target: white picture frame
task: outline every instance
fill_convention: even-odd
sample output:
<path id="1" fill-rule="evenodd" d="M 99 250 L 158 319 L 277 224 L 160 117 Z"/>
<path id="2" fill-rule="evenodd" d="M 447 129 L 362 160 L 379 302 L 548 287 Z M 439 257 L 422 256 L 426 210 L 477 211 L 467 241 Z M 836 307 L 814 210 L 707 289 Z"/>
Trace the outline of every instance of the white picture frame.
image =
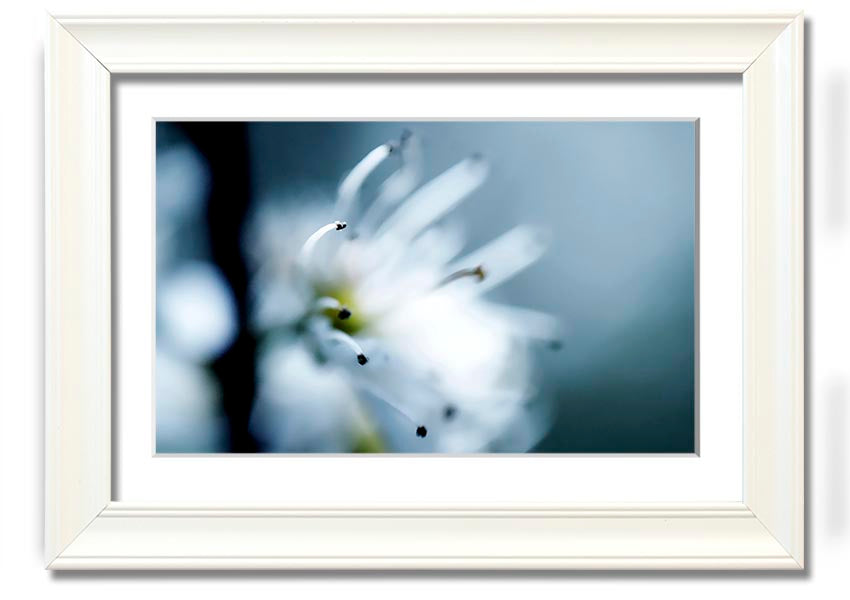
<path id="1" fill-rule="evenodd" d="M 46 57 L 46 517 L 45 562 L 49 569 L 804 569 L 804 459 L 803 14 L 770 15 L 631 16 L 304 18 L 262 17 L 101 18 L 49 15 Z M 620 504 L 561 506 L 369 508 L 137 506 L 111 501 L 111 426 L 111 75 L 130 73 L 296 73 L 739 73 L 743 78 L 744 180 L 744 406 L 743 499 L 739 503 Z"/>

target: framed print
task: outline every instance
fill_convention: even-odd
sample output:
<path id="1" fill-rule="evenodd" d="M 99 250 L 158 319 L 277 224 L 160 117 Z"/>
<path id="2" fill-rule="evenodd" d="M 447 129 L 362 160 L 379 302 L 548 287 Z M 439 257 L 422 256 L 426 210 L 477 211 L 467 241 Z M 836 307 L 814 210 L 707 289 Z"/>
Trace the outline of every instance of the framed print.
<path id="1" fill-rule="evenodd" d="M 695 220 L 696 120 L 633 121 L 161 121 L 156 121 L 156 453 L 577 453 L 695 453 Z M 211 379 L 215 383 L 199 393 L 187 387 Z M 556 169 L 546 157 L 571 157 Z M 663 334 L 659 333 L 659 304 L 665 307 Z M 647 353 L 645 338 L 652 338 L 655 352 Z M 235 155 L 249 157 L 238 170 Z M 184 398 L 206 396 L 190 406 Z"/>
<path id="2" fill-rule="evenodd" d="M 47 408 L 46 563 L 53 569 L 803 569 L 803 16 L 793 15 L 305 18 L 146 17 L 142 18 L 50 17 L 46 72 Z"/>

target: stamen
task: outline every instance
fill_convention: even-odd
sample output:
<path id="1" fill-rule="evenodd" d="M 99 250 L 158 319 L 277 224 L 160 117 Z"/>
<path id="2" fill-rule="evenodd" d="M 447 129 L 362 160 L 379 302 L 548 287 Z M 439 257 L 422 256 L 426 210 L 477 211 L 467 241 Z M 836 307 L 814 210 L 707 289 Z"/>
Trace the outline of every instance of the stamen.
<path id="1" fill-rule="evenodd" d="M 428 432 L 426 427 L 422 425 L 421 425 L 417 427 L 416 432 L 417 437 L 424 438 L 426 437 Z"/>
<path id="2" fill-rule="evenodd" d="M 444 407 L 443 414 L 444 419 L 448 421 L 452 419 L 455 415 L 457 411 L 456 406 L 449 404 Z"/>
<path id="3" fill-rule="evenodd" d="M 366 179 L 394 150 L 393 144 L 385 143 L 372 150 L 359 162 L 355 166 L 343 180 L 338 189 L 338 196 L 335 210 L 335 214 L 341 217 L 347 216 L 357 198 Z"/>
<path id="4" fill-rule="evenodd" d="M 469 277 L 475 277 L 479 283 L 485 279 L 486 273 L 482 265 L 477 265 L 476 267 L 472 268 L 461 269 L 452 273 L 443 279 L 438 285 L 438 287 L 444 286 L 454 281 Z"/>
<path id="5" fill-rule="evenodd" d="M 377 197 L 365 211 L 358 224 L 358 228 L 367 231 L 374 231 L 377 226 L 386 216 L 390 209 L 407 196 L 414 190 L 421 180 L 424 161 L 420 142 L 418 137 L 408 130 L 403 130 L 398 145 L 402 163 L 400 168 L 389 176 L 379 187 Z"/>
<path id="6" fill-rule="evenodd" d="M 315 306 L 316 312 L 322 313 L 326 311 L 337 311 L 337 317 L 341 320 L 346 320 L 351 317 L 352 313 L 348 308 L 340 303 L 336 298 L 330 297 L 321 297 L 316 301 Z"/>
<path id="7" fill-rule="evenodd" d="M 416 426 L 417 433 L 421 428 L 424 433 L 418 437 L 427 436 L 427 430 L 424 425 L 416 425 L 418 421 L 413 418 L 407 411 L 380 391 L 370 384 L 360 388 L 366 398 L 370 398 L 385 405 L 396 412 L 412 426 Z"/>
<path id="8" fill-rule="evenodd" d="M 331 329 L 323 332 L 323 336 L 332 341 L 348 346 L 356 353 L 356 357 L 358 364 L 363 365 L 367 364 L 368 360 L 363 350 L 357 342 L 349 335 L 341 331 L 335 329 Z"/>
<path id="9" fill-rule="evenodd" d="M 326 296 L 318 299 L 315 304 L 315 307 L 318 312 L 321 312 L 325 310 L 339 310 L 341 306 L 340 302 L 336 298 Z"/>
<path id="10" fill-rule="evenodd" d="M 320 228 L 311 235 L 301 247 L 298 260 L 299 264 L 303 267 L 308 267 L 312 259 L 317 244 L 326 234 L 332 231 L 339 231 L 345 229 L 348 225 L 343 221 L 335 221 Z"/>
<path id="11" fill-rule="evenodd" d="M 545 240 L 546 236 L 543 231 L 530 226 L 520 225 L 505 233 L 473 252 L 459 259 L 449 266 L 450 269 L 470 264 L 488 264 L 487 280 L 475 288 L 476 294 L 483 294 L 519 273 L 533 264 L 541 257 L 547 244 Z"/>

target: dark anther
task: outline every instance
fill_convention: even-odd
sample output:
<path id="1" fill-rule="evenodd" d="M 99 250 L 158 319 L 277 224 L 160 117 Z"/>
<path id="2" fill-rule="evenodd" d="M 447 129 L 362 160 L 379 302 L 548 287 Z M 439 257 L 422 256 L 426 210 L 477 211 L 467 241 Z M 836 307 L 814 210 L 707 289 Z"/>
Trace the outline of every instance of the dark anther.
<path id="1" fill-rule="evenodd" d="M 449 275 L 442 280 L 439 285 L 442 286 L 446 285 L 456 280 L 469 277 L 473 277 L 479 282 L 483 281 L 487 275 L 483 265 L 478 265 L 473 268 L 469 268 L 461 269 Z"/>
<path id="2" fill-rule="evenodd" d="M 357 356 L 357 360 L 360 365 L 364 365 L 368 362 L 368 358 L 363 354 L 358 354 Z"/>
<path id="3" fill-rule="evenodd" d="M 345 320 L 351 317 L 351 313 L 349 309 L 345 307 L 342 307 L 339 311 L 337 316 L 341 320 Z"/>
<path id="4" fill-rule="evenodd" d="M 444 407 L 443 414 L 444 420 L 451 420 L 455 415 L 457 411 L 456 407 L 452 405 L 448 405 Z"/>
<path id="5" fill-rule="evenodd" d="M 424 438 L 427 436 L 427 430 L 425 426 L 421 426 L 417 427 L 416 432 L 417 437 Z"/>
<path id="6" fill-rule="evenodd" d="M 345 222 L 339 221 L 335 223 L 337 231 L 345 229 L 347 227 L 347 223 Z"/>

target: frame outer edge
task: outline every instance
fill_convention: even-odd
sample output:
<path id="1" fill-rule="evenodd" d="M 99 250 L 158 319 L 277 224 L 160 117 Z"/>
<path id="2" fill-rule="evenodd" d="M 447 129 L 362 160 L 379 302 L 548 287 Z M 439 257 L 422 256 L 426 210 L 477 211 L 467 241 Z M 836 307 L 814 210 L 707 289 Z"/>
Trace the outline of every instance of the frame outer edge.
<path id="1" fill-rule="evenodd" d="M 804 468 L 805 357 L 804 350 L 804 61 L 804 17 L 800 13 L 744 74 L 745 107 L 745 228 L 749 233 L 745 249 L 745 375 L 745 449 L 744 484 L 745 503 L 788 552 L 801 570 L 804 566 L 805 477 Z"/>
<path id="2" fill-rule="evenodd" d="M 544 17 L 470 15 L 461 17 L 427 16 L 344 17 L 329 15 L 319 17 L 243 16 L 210 18 L 202 16 L 92 17 L 62 17 L 61 23 L 113 73 L 707 73 L 742 73 L 765 47 L 793 20 L 793 15 L 577 15 L 555 14 Z M 154 35 L 158 42 L 155 46 L 146 42 Z"/>
<path id="3" fill-rule="evenodd" d="M 60 557 L 54 563 L 55 570 L 125 570 L 130 569 L 196 571 L 245 570 L 270 570 L 317 571 L 350 570 L 385 571 L 394 570 L 408 571 L 412 570 L 451 571 L 527 570 L 544 571 L 558 570 L 605 571 L 636 570 L 692 571 L 696 570 L 753 571 L 796 570 L 797 564 L 791 557 L 765 558 L 716 557 L 704 558 L 600 558 L 596 557 L 578 558 L 538 558 L 530 559 L 508 558 L 418 558 L 412 559 L 381 557 L 364 559 L 331 557 L 324 559 L 290 557 L 267 559 L 230 557 L 221 559 L 209 558 L 168 558 L 164 557 L 75 559 Z"/>
<path id="4" fill-rule="evenodd" d="M 178 558 L 110 555 L 114 542 L 132 543 L 131 530 L 106 524 L 117 517 L 100 516 L 110 499 L 110 300 L 110 69 L 110 62 L 100 55 L 101 33 L 113 36 L 133 19 L 106 19 L 80 37 L 71 17 L 66 27 L 50 16 L 46 62 L 46 208 L 45 212 L 46 368 L 46 511 L 45 550 L 48 567 L 57 569 L 136 568 L 223 568 L 216 556 Z M 767 554 L 730 552 L 718 557 L 669 556 L 661 558 L 540 557 L 536 565 L 524 560 L 510 566 L 497 556 L 448 565 L 443 559 L 366 558 L 365 564 L 354 556 L 343 559 L 289 556 L 266 561 L 245 556 L 229 556 L 227 564 L 234 568 L 714 568 L 801 568 L 803 563 L 803 409 L 802 118 L 803 18 L 781 16 L 775 26 L 784 31 L 762 54 L 749 58 L 750 67 L 708 60 L 662 65 L 627 63 L 589 65 L 607 72 L 654 72 L 673 69 L 677 72 L 744 72 L 746 134 L 786 135 L 785 153 L 766 143 L 746 146 L 745 167 L 755 175 L 745 181 L 745 198 L 752 199 L 745 216 L 764 218 L 763 210 L 782 212 L 763 198 L 775 196 L 780 166 L 788 167 L 789 192 L 784 197 L 788 221 L 784 234 L 792 250 L 784 256 L 789 269 L 780 272 L 791 327 L 784 356 L 791 368 L 787 371 L 788 393 L 782 403 L 771 403 L 765 378 L 777 377 L 776 358 L 745 350 L 745 360 L 760 368 L 756 377 L 745 382 L 745 421 L 754 424 L 745 435 L 745 502 L 765 531 L 745 534 L 749 545 L 776 548 Z M 310 70 L 296 61 L 272 68 L 258 64 L 196 63 L 193 70 L 255 72 Z M 745 244 L 745 274 L 758 273 L 752 260 L 770 257 L 762 252 L 772 247 L 762 236 L 769 227 L 759 225 L 751 246 Z M 754 301 L 771 303 L 768 291 L 775 280 L 758 281 L 758 294 L 745 292 L 745 311 L 755 307 Z M 360 69 L 355 65 L 328 63 L 328 71 L 405 71 L 396 64 Z M 494 63 L 489 69 L 476 62 L 457 70 L 524 71 L 535 66 Z M 192 71 L 189 64 L 178 64 L 149 62 L 150 71 Z M 709 535 L 716 518 L 700 518 L 695 530 Z M 789 80 L 781 84 L 772 69 L 786 59 L 784 70 Z M 135 528 L 151 520 L 138 514 L 125 523 Z M 785 120 L 770 121 L 785 97 Z M 93 555 L 74 551 L 93 543 L 100 552 Z M 110 543 L 99 543 L 101 531 L 110 535 Z M 786 432 L 792 444 L 778 443 Z M 747 335 L 767 321 L 763 316 Z M 427 68 L 452 70 L 441 63 Z M 751 27 L 746 34 L 756 38 L 757 30 Z M 734 16 L 713 19 L 736 21 Z M 409 71 L 428 70 L 412 65 Z"/>
<path id="5" fill-rule="evenodd" d="M 278 569 L 520 569 L 642 569 L 788 569 L 796 565 L 787 552 L 743 504 L 703 505 L 614 505 L 602 510 L 592 506 L 561 509 L 456 510 L 452 509 L 321 510 L 242 508 L 205 510 L 193 509 L 126 507 L 111 505 L 67 548 L 53 566 L 61 569 L 120 568 L 218 569 L 227 568 Z"/>
<path id="6" fill-rule="evenodd" d="M 49 565 L 110 501 L 111 401 L 110 162 L 110 74 L 59 22 L 48 15 L 45 65 L 45 425 L 45 561 Z"/>

